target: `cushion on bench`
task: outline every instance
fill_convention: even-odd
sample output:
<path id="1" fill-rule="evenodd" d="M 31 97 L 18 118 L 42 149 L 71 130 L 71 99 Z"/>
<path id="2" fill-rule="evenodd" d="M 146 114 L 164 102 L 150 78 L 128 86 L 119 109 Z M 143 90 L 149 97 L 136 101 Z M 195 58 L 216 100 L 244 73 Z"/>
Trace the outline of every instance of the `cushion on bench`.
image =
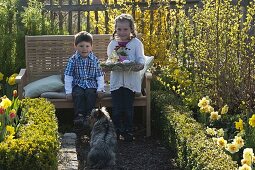
<path id="1" fill-rule="evenodd" d="M 52 99 L 65 99 L 66 97 L 66 95 L 64 89 L 62 91 L 56 92 L 45 92 L 40 95 L 40 97 Z M 104 93 L 103 97 L 110 97 L 111 95 L 110 89 L 110 85 L 106 85 L 105 88 L 106 92 Z M 135 96 L 137 97 L 141 96 L 141 93 L 136 93 Z"/>
<path id="2" fill-rule="evenodd" d="M 145 63 L 144 67 L 140 72 L 141 79 L 143 82 L 144 75 L 148 69 L 152 66 L 154 60 L 154 56 L 145 56 Z"/>
<path id="3" fill-rule="evenodd" d="M 47 92 L 53 92 L 58 91 L 64 88 L 64 84 L 61 78 L 61 75 L 51 75 L 53 76 L 46 77 L 30 83 L 25 86 L 24 89 L 24 97 L 31 97 L 31 98 L 35 97 L 39 97 L 42 93 Z"/>

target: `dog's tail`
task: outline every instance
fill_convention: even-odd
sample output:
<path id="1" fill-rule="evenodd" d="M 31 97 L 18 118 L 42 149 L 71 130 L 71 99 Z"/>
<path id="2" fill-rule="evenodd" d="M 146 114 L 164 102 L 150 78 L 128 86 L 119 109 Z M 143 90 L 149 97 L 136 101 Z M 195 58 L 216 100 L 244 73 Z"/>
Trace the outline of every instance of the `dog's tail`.
<path id="1" fill-rule="evenodd" d="M 115 165 L 115 154 L 108 146 L 108 145 L 102 143 L 102 144 L 99 145 L 99 147 L 95 147 L 89 152 L 88 157 L 88 162 L 92 168 L 99 169 L 109 166 Z"/>

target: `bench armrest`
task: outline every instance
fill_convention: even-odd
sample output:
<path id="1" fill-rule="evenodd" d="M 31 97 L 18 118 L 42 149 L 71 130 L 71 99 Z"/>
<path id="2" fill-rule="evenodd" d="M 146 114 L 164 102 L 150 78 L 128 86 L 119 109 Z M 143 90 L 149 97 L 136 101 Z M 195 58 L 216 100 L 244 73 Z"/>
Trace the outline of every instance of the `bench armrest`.
<path id="1" fill-rule="evenodd" d="M 145 90 L 146 96 L 150 96 L 150 83 L 152 79 L 152 73 L 148 72 L 146 72 L 144 76 L 145 76 L 145 85 L 146 83 Z"/>
<path id="2" fill-rule="evenodd" d="M 26 85 L 27 79 L 26 69 L 21 69 L 18 75 L 15 80 L 18 86 L 18 95 L 20 99 L 24 97 L 23 96 L 22 94 L 24 86 Z"/>

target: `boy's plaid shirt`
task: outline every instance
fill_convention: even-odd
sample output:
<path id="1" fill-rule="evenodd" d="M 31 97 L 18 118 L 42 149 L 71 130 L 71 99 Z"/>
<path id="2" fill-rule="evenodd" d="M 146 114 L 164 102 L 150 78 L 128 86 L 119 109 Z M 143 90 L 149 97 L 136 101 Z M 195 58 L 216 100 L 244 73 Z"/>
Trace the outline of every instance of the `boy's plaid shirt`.
<path id="1" fill-rule="evenodd" d="M 99 62 L 98 58 L 92 52 L 85 58 L 84 58 L 76 51 L 75 53 L 69 60 L 66 67 L 65 72 L 64 74 L 73 77 L 72 87 L 75 87 L 73 86 L 77 85 L 85 89 L 88 88 L 96 88 L 98 87 L 96 78 L 104 75 L 101 68 Z"/>

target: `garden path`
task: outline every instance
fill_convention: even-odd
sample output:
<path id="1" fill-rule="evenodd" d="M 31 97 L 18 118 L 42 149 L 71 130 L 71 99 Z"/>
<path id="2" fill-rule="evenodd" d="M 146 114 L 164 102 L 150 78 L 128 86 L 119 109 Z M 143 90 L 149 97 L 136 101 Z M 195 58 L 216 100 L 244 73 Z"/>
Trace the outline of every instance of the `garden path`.
<path id="1" fill-rule="evenodd" d="M 118 141 L 116 160 L 116 164 L 114 167 L 110 167 L 106 170 L 179 170 L 176 165 L 175 161 L 174 154 L 166 148 L 159 138 L 155 136 L 149 137 L 144 137 L 145 133 L 145 129 L 138 126 L 141 126 L 138 121 L 135 128 L 135 141 L 131 142 Z M 75 132 L 77 136 L 76 147 L 77 154 L 79 163 L 79 170 L 89 170 L 89 169 L 86 163 L 87 155 L 90 149 L 89 144 L 89 140 L 90 140 L 89 136 L 90 132 L 82 130 L 75 130 L 72 125 L 73 118 L 69 111 L 63 111 L 59 110 L 57 114 L 59 122 L 59 131 L 62 133 L 66 133 Z"/>
<path id="2" fill-rule="evenodd" d="M 122 140 L 118 141 L 118 146 L 116 158 L 116 166 L 107 168 L 107 170 L 165 170 L 179 170 L 174 162 L 174 158 L 170 151 L 166 148 L 162 144 L 159 139 L 153 137 L 145 138 L 142 134 L 136 133 L 135 136 L 135 140 L 132 142 L 126 142 Z M 87 155 L 89 151 L 89 136 L 83 132 L 77 133 L 77 140 L 76 147 L 78 156 L 79 164 L 79 169 L 90 170 L 86 164 Z"/>

